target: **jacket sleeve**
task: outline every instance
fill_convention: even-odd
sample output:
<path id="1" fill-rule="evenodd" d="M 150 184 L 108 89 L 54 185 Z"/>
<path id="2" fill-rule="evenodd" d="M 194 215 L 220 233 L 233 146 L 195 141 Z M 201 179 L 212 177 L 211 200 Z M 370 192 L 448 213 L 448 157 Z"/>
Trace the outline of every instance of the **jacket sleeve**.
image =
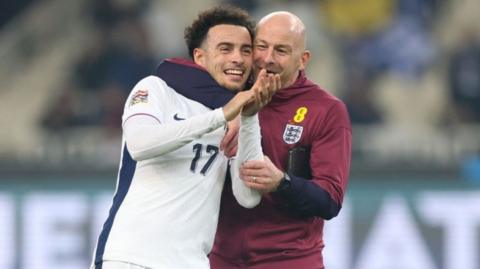
<path id="1" fill-rule="evenodd" d="M 346 109 L 342 102 L 340 102 L 330 109 L 322 125 L 311 146 L 310 157 L 310 165 L 312 173 L 312 178 L 308 179 L 289 174 L 291 179 L 290 188 L 283 190 L 277 192 L 284 198 L 285 204 L 293 213 L 305 216 L 318 216 L 326 219 L 330 219 L 338 215 L 340 211 L 348 181 L 351 158 L 351 139 L 352 137 L 350 123 Z"/>

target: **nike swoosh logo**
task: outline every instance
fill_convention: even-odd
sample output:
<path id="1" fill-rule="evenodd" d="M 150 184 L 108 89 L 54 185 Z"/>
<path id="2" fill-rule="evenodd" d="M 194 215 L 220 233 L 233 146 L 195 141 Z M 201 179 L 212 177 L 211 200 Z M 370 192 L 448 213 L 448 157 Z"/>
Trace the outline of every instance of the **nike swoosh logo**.
<path id="1" fill-rule="evenodd" d="M 174 120 L 181 121 L 181 120 L 185 120 L 185 118 L 182 118 L 178 117 L 178 114 L 176 114 L 173 116 Z"/>

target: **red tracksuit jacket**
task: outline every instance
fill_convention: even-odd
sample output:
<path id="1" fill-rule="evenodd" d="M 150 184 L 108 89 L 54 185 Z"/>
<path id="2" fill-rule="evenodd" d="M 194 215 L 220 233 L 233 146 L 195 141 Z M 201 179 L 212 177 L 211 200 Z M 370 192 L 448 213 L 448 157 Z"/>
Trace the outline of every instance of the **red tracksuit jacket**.
<path id="1" fill-rule="evenodd" d="M 291 208 L 285 206 L 290 199 L 275 192 L 264 195 L 260 204 L 252 209 L 243 208 L 235 201 L 228 180 L 223 191 L 218 227 L 214 245 L 209 260 L 213 269 L 231 269 L 240 268 L 263 269 L 311 269 L 324 268 L 321 252 L 324 246 L 323 237 L 324 218 L 319 217 L 319 212 L 311 209 L 328 200 L 340 210 L 348 180 L 351 156 L 351 127 L 346 108 L 342 102 L 307 79 L 302 71 L 296 82 L 291 86 L 276 93 L 270 103 L 259 112 L 259 116 L 262 134 L 262 143 L 264 154 L 268 156 L 277 167 L 286 172 L 288 150 L 297 146 L 305 146 L 310 148 L 310 164 L 313 178 L 308 180 L 296 179 L 294 191 L 289 197 L 298 197 L 304 201 Z M 318 192 L 324 198 L 318 200 L 315 196 Z M 325 218 L 335 217 L 337 212 Z M 301 216 L 294 211 L 304 212 Z"/>

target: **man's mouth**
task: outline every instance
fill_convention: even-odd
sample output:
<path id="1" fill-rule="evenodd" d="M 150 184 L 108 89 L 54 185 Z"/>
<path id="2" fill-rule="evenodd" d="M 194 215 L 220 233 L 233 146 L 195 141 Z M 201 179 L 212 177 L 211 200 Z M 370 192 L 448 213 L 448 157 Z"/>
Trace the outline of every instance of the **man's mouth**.
<path id="1" fill-rule="evenodd" d="M 269 69 L 266 70 L 267 74 L 276 74 L 278 73 L 272 70 L 267 70 Z"/>
<path id="2" fill-rule="evenodd" d="M 273 66 L 267 65 L 269 66 L 257 66 L 257 70 L 260 71 L 258 70 L 265 69 L 267 73 L 268 74 L 279 74 L 280 72 Z"/>
<path id="3" fill-rule="evenodd" d="M 224 72 L 225 74 L 230 75 L 243 76 L 244 72 L 242 69 L 226 69 Z"/>

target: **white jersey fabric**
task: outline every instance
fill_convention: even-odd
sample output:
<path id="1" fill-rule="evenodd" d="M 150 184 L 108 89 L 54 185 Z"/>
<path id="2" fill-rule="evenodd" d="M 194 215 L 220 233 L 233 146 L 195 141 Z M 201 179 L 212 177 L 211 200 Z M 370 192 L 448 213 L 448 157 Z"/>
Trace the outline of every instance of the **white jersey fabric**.
<path id="1" fill-rule="evenodd" d="M 228 160 L 219 149 L 219 144 L 225 133 L 225 119 L 221 108 L 212 110 L 177 93 L 158 77 L 150 76 L 140 81 L 131 92 L 126 102 L 123 117 L 123 152 L 117 182 L 116 190 L 109 216 L 105 223 L 95 251 L 96 268 L 101 268 L 101 261 L 123 261 L 151 268 L 209 268 L 208 254 L 212 246 L 217 225 L 221 194 L 227 170 Z M 252 117 L 242 117 L 239 138 L 239 148 L 237 157 L 232 162 L 232 187 L 237 199 L 242 206 L 252 207 L 260 203 L 260 194 L 246 187 L 238 177 L 238 165 L 248 159 L 263 159 L 260 143 L 260 133 L 257 115 Z"/>

